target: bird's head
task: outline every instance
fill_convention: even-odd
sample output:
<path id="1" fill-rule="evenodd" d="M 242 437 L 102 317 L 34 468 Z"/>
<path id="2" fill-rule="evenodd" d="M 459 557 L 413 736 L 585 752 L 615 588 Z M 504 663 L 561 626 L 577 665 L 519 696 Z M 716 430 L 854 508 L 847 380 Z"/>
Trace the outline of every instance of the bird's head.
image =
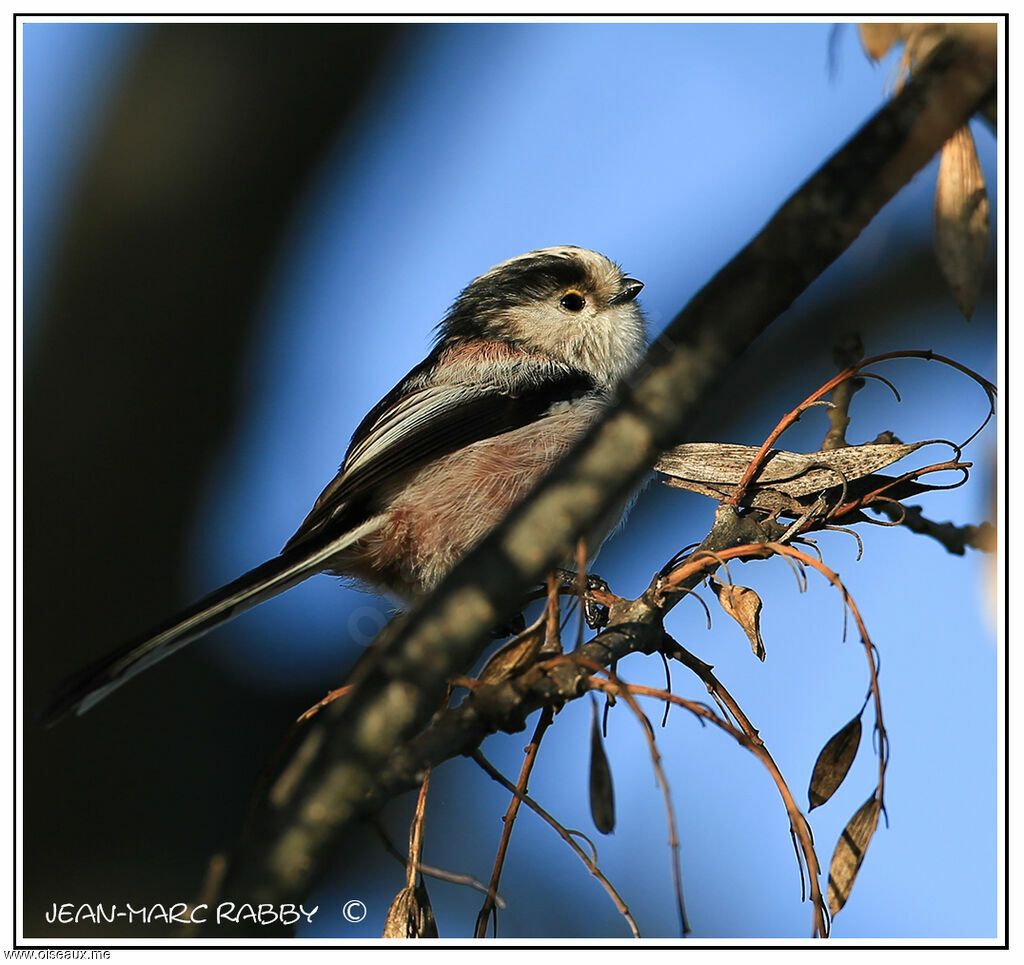
<path id="1" fill-rule="evenodd" d="M 488 338 L 515 343 L 529 351 L 544 354 L 590 374 L 601 383 L 611 386 L 636 365 L 646 345 L 645 319 L 635 300 L 644 284 L 626 275 L 615 263 L 595 251 L 571 246 L 559 246 L 532 251 L 501 263 L 474 280 L 463 291 L 439 326 L 439 341 Z"/>

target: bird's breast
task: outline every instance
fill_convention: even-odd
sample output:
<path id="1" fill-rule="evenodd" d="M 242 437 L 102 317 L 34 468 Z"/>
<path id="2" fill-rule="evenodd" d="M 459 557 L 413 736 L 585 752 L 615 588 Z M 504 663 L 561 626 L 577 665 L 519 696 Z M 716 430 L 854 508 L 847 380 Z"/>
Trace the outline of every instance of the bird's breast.
<path id="1" fill-rule="evenodd" d="M 397 480 L 382 491 L 382 506 L 389 519 L 381 528 L 346 551 L 334 568 L 339 572 L 387 590 L 405 599 L 413 599 L 433 589 L 468 550 L 477 544 L 570 448 L 601 411 L 605 403 L 596 397 L 589 397 L 557 405 L 543 418 L 526 426 L 477 442 L 425 464 L 401 480 Z"/>

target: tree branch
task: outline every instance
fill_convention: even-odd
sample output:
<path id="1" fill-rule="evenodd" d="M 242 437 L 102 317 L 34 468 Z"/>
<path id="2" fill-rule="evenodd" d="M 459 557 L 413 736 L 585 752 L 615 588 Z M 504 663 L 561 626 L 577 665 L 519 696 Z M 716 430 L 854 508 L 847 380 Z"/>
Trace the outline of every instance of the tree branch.
<path id="1" fill-rule="evenodd" d="M 932 537 L 944 546 L 949 553 L 956 555 L 965 555 L 966 547 L 971 547 L 987 553 L 994 553 L 996 545 L 996 530 L 992 523 L 984 521 L 979 525 L 966 524 L 959 526 L 949 521 L 940 523 L 923 516 L 922 506 L 906 506 L 889 503 L 880 502 L 871 507 L 876 511 L 886 516 L 894 522 L 904 526 L 912 532 Z"/>

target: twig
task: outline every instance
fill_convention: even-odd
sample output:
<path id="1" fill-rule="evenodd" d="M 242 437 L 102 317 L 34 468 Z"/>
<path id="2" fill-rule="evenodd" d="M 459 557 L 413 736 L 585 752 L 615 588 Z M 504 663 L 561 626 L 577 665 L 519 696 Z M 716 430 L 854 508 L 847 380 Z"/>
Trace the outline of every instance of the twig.
<path id="1" fill-rule="evenodd" d="M 586 660 L 608 663 L 628 652 L 663 650 L 683 662 L 701 678 L 724 712 L 738 721 L 737 728 L 702 705 L 671 696 L 671 702 L 685 707 L 703 719 L 725 727 L 733 736 L 759 756 L 777 784 L 790 817 L 790 830 L 802 853 L 801 881 L 806 867 L 814 910 L 814 934 L 825 935 L 829 926 L 818 882 L 819 868 L 810 831 L 780 771 L 749 720 L 710 667 L 663 634 L 659 618 L 682 598 L 680 591 L 699 582 L 707 571 L 736 558 L 766 558 L 776 551 L 770 544 L 737 542 L 737 534 L 749 532 L 750 520 L 725 508 L 718 515 L 713 531 L 687 562 L 666 576 L 656 577 L 648 591 L 636 601 L 619 600 L 613 608 L 609 628 L 583 648 L 579 655 Z M 382 781 L 382 793 L 393 793 L 403 784 L 402 773 L 412 773 L 422 760 L 440 760 L 458 753 L 470 753 L 489 729 L 498 725 L 484 723 L 499 706 L 507 724 L 512 706 L 520 705 L 525 715 L 531 706 L 552 706 L 580 693 L 576 678 L 567 672 L 571 661 L 564 657 L 539 663 L 515 680 L 505 681 L 500 688 L 480 686 L 461 706 L 445 712 L 430 731 L 413 741 L 389 767 Z M 803 565 L 796 552 L 782 556 L 789 565 Z M 649 638 L 637 632 L 650 626 Z M 628 636 L 622 633 L 625 626 L 631 628 Z"/>
<path id="2" fill-rule="evenodd" d="M 742 558 L 746 559 L 771 557 L 772 552 L 766 549 L 766 543 L 748 543 L 723 549 L 715 553 L 697 551 L 685 562 L 662 579 L 660 586 L 661 592 L 673 591 L 695 576 L 703 576 L 706 572 L 714 569 L 731 559 Z"/>
<path id="3" fill-rule="evenodd" d="M 296 725 L 300 725 L 313 717 L 329 704 L 335 700 L 343 696 L 351 690 L 351 685 L 345 685 L 331 691 L 323 698 L 300 715 L 296 721 Z"/>
<path id="4" fill-rule="evenodd" d="M 996 531 L 994 526 L 986 521 L 977 526 L 969 524 L 958 526 L 951 522 L 938 523 L 923 516 L 922 507 L 918 506 L 895 505 L 890 503 L 879 502 L 871 506 L 872 510 L 886 516 L 890 519 L 916 533 L 932 537 L 942 544 L 950 554 L 965 556 L 966 547 L 971 547 L 987 553 L 995 552 Z"/>
<path id="5" fill-rule="evenodd" d="M 587 691 L 589 673 L 575 663 L 556 659 L 533 664 L 529 669 L 495 683 L 475 685 L 466 680 L 472 694 L 459 705 L 442 712 L 425 731 L 398 749 L 377 776 L 376 797 L 365 802 L 369 811 L 386 798 L 414 786 L 423 767 L 428 763 L 435 766 L 450 758 L 471 753 L 487 735 L 500 729 L 511 733 L 523 729 L 528 715 L 545 706 L 557 707 Z M 608 626 L 576 653 L 602 665 L 609 665 L 631 653 L 656 653 L 665 646 L 662 618 L 704 577 L 701 567 L 667 591 L 663 589 L 664 577 L 656 575 L 648 589 L 634 601 L 618 599 L 611 607 Z M 726 508 L 717 514 L 715 524 L 699 548 L 702 553 L 748 545 L 750 537 L 767 538 L 764 528 Z M 753 547 L 763 555 L 761 543 Z"/>
<path id="6" fill-rule="evenodd" d="M 427 768 L 422 781 L 413 818 L 410 827 L 406 886 L 411 889 L 415 887 L 417 880 L 417 873 L 421 863 L 425 814 L 425 807 L 430 778 L 430 769 Z"/>
<path id="7" fill-rule="evenodd" d="M 527 784 L 535 762 L 541 741 L 547 729 L 553 721 L 553 710 L 549 707 L 544 709 L 530 742 L 525 749 L 525 755 L 517 786 L 503 819 L 503 829 L 491 876 L 486 898 L 477 917 L 475 932 L 475 938 L 485 938 L 488 922 L 494 910 L 494 896 L 496 895 L 512 831 L 523 796 L 527 793 Z"/>
<path id="8" fill-rule="evenodd" d="M 844 614 L 848 608 L 857 624 L 869 661 L 871 686 L 876 712 L 876 728 L 880 737 L 880 760 L 878 790 L 879 800 L 883 800 L 885 766 L 887 762 L 887 738 L 882 719 L 881 699 L 873 653 L 875 649 L 856 604 L 835 572 L 818 559 L 788 545 L 774 542 L 763 544 L 748 544 L 721 551 L 712 559 L 706 558 L 692 559 L 667 576 L 664 585 L 674 585 L 718 564 L 722 560 L 736 557 L 761 558 L 777 553 L 815 569 L 829 580 L 840 592 L 844 605 Z"/>
<path id="9" fill-rule="evenodd" d="M 876 792 L 877 799 L 884 808 L 884 781 L 888 758 L 888 740 L 882 717 L 882 705 L 878 679 L 878 670 L 875 659 L 876 648 L 871 640 L 857 605 L 836 573 L 819 560 L 789 545 L 769 544 L 769 547 L 782 555 L 788 555 L 817 570 L 840 592 L 845 608 L 852 614 L 859 630 L 869 666 L 870 689 L 873 699 L 876 719 L 875 730 L 879 737 L 879 763 L 878 782 Z"/>
<path id="10" fill-rule="evenodd" d="M 925 351 L 896 351 L 874 356 L 851 365 L 825 383 L 800 404 L 782 418 L 763 443 L 727 502 L 734 507 L 740 505 L 751 483 L 763 469 L 769 452 L 782 434 L 799 420 L 804 411 L 820 402 L 823 397 L 854 376 L 866 377 L 872 374 L 863 371 L 867 366 L 883 361 L 895 359 L 921 359 L 939 362 L 954 368 L 967 375 L 981 386 L 989 399 L 989 413 L 975 432 L 961 445 L 961 449 L 981 431 L 995 413 L 994 400 L 996 391 L 992 383 L 968 367 L 950 358 L 925 349 Z"/>
<path id="11" fill-rule="evenodd" d="M 828 937 L 828 924 L 825 912 L 825 905 L 818 880 L 820 870 L 809 826 L 776 763 L 760 739 L 754 740 L 736 726 L 712 713 L 707 707 L 665 691 L 639 685 L 628 685 L 627 690 L 631 693 L 640 696 L 648 696 L 681 706 L 729 734 L 739 743 L 760 759 L 768 770 L 779 791 L 790 820 L 790 833 L 799 841 L 810 883 L 810 895 L 813 906 L 813 933 L 815 937 Z M 625 697 L 625 692 L 619 690 L 613 681 L 594 677 L 592 685 L 599 689 L 611 689 Z"/>
<path id="12" fill-rule="evenodd" d="M 832 406 L 828 411 L 830 427 L 821 447 L 823 451 L 843 447 L 848 444 L 845 435 L 850 422 L 849 407 L 854 394 L 861 386 L 861 382 L 853 378 L 842 381 L 832 392 Z M 834 349 L 833 358 L 838 368 L 844 370 L 859 361 L 863 355 L 863 346 L 859 335 L 850 335 Z"/>
<path id="13" fill-rule="evenodd" d="M 885 483 L 877 488 L 856 498 L 838 507 L 833 511 L 832 516 L 838 518 L 863 507 L 869 507 L 887 492 L 903 483 L 915 480 L 927 474 L 948 471 L 957 471 L 963 474 L 962 478 L 955 483 L 944 485 L 929 484 L 925 488 L 929 491 L 938 491 L 957 488 L 965 483 L 972 464 L 953 461 L 934 464 L 907 472 L 898 477 L 886 477 Z"/>
<path id="14" fill-rule="evenodd" d="M 477 764 L 494 780 L 519 798 L 545 821 L 562 837 L 601 884 L 612 899 L 618 910 L 626 920 L 634 938 L 641 937 L 637 924 L 624 901 L 596 864 L 596 856 L 587 855 L 574 839 L 573 834 L 526 794 L 522 792 L 506 778 L 476 749 L 470 755 Z"/>
<path id="15" fill-rule="evenodd" d="M 579 607 L 576 646 L 577 651 L 582 645 L 584 632 L 587 584 L 587 563 L 586 542 L 582 537 L 577 540 L 576 550 L 577 588 Z"/>
<path id="16" fill-rule="evenodd" d="M 426 864 L 421 861 L 417 866 L 419 871 L 425 876 L 430 877 L 450 883 L 469 887 L 486 894 L 489 886 L 470 874 L 453 872 Z M 395 847 L 384 830 L 376 819 L 369 819 L 369 823 L 378 835 L 386 851 L 394 857 L 405 867 L 408 862 L 408 856 Z M 499 894 L 494 894 L 495 905 L 502 910 L 507 906 L 504 898 Z"/>
<path id="17" fill-rule="evenodd" d="M 286 753 L 293 748 L 297 738 L 310 721 L 326 706 L 345 695 L 352 689 L 349 684 L 328 692 L 326 696 L 299 715 L 278 744 L 262 771 L 250 800 L 245 818 L 242 824 L 242 838 L 244 839 L 257 815 L 257 809 L 264 798 L 281 800 L 287 797 L 290 792 L 295 771 L 290 762 L 288 767 L 279 768 L 279 763 L 286 757 Z M 220 856 L 224 866 L 221 872 L 222 877 L 226 874 L 227 860 Z"/>
<path id="18" fill-rule="evenodd" d="M 701 660 L 681 645 L 666 633 L 666 653 L 683 664 L 702 680 L 708 691 L 720 706 L 725 708 L 752 742 L 764 745 L 759 732 L 751 723 L 739 705 L 713 672 L 713 666 Z"/>
<path id="19" fill-rule="evenodd" d="M 548 597 L 545 614 L 546 618 L 545 637 L 542 652 L 549 653 L 558 653 L 562 651 L 560 627 L 560 599 L 561 581 L 558 575 L 554 572 L 548 575 L 547 582 Z"/>
<path id="20" fill-rule="evenodd" d="M 663 793 L 669 833 L 669 844 L 673 858 L 673 878 L 681 929 L 684 936 L 691 932 L 685 910 L 680 862 L 680 844 L 677 832 L 673 805 L 668 782 L 661 764 L 661 758 L 657 745 L 654 728 L 627 687 L 614 671 L 576 656 L 576 660 L 593 671 L 607 674 L 608 678 L 617 688 L 641 723 L 647 742 L 655 775 Z M 591 677 L 591 682 L 595 689 L 601 689 L 592 683 L 596 679 Z"/>

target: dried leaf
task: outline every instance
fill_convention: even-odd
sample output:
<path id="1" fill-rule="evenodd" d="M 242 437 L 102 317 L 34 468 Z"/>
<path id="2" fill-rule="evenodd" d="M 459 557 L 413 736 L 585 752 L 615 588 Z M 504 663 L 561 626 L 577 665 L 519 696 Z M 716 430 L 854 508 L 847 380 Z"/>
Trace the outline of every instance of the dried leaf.
<path id="1" fill-rule="evenodd" d="M 748 489 L 742 505 L 800 514 L 800 498 L 815 497 L 827 489 L 867 478 L 879 470 L 896 462 L 929 442 L 912 444 L 866 444 L 804 454 L 780 450 L 769 450 L 764 467 Z M 655 470 L 669 477 L 665 484 L 696 492 L 719 500 L 728 498 L 759 451 L 759 447 L 722 443 L 691 443 L 678 446 L 664 453 L 655 466 Z"/>
<path id="2" fill-rule="evenodd" d="M 905 25 L 897 23 L 860 23 L 858 27 L 862 44 L 868 56 L 877 61 L 885 55 L 894 43 L 901 39 L 901 29 Z"/>
<path id="3" fill-rule="evenodd" d="M 900 66 L 905 75 L 910 75 L 943 40 L 947 35 L 946 24 L 938 23 L 906 23 L 901 25 L 900 35 L 905 45 L 901 59 Z"/>
<path id="4" fill-rule="evenodd" d="M 596 703 L 592 703 L 591 749 L 589 791 L 591 812 L 595 826 L 602 834 L 609 834 L 614 830 L 615 818 L 614 793 L 610 768 L 603 746 L 603 742 L 598 721 Z"/>
<path id="5" fill-rule="evenodd" d="M 825 803 L 834 793 L 846 776 L 859 748 L 862 731 L 861 718 L 859 714 L 830 738 L 819 754 L 813 769 L 809 790 L 810 810 Z"/>
<path id="6" fill-rule="evenodd" d="M 884 56 L 896 42 L 902 42 L 906 45 L 903 67 L 912 71 L 942 40 L 948 38 L 982 56 L 994 58 L 997 54 L 998 40 L 997 24 L 993 23 L 945 22 L 904 22 L 900 23 L 860 23 L 858 27 L 864 49 L 872 59 L 877 60 Z"/>
<path id="7" fill-rule="evenodd" d="M 759 628 L 759 620 L 762 603 L 757 593 L 752 589 L 734 584 L 725 584 L 713 579 L 710 584 L 723 609 L 730 616 L 741 626 L 750 641 L 752 650 L 759 660 L 764 661 L 766 652 Z"/>
<path id="8" fill-rule="evenodd" d="M 829 909 L 832 915 L 836 915 L 846 902 L 848 898 L 868 845 L 877 826 L 881 806 L 874 793 L 858 810 L 841 834 L 833 855 L 830 867 L 828 890 Z"/>
<path id="9" fill-rule="evenodd" d="M 422 879 L 416 886 L 403 888 L 397 895 L 389 909 L 382 938 L 438 938 L 438 931 L 425 885 Z"/>
<path id="10" fill-rule="evenodd" d="M 536 662 L 545 641 L 545 622 L 543 617 L 528 628 L 520 633 L 493 653 L 479 673 L 477 679 L 482 683 L 497 683 L 524 670 Z"/>
<path id="11" fill-rule="evenodd" d="M 945 144 L 942 149 L 935 195 L 935 242 L 938 261 L 956 302 L 967 319 L 971 317 L 984 280 L 988 256 L 990 232 L 990 210 L 985 183 L 970 129 L 965 124 Z"/>
<path id="12" fill-rule="evenodd" d="M 889 466 L 930 442 L 923 441 L 911 444 L 868 444 L 810 453 L 796 453 L 784 450 L 769 450 L 762 470 L 754 481 L 757 486 L 770 485 L 791 495 L 806 495 L 840 483 L 839 472 L 850 482 Z M 686 443 L 666 451 L 655 465 L 656 471 L 684 480 L 716 485 L 735 485 L 740 481 L 749 464 L 759 451 L 759 447 L 725 443 Z"/>
<path id="13" fill-rule="evenodd" d="M 864 23 L 859 25 L 861 40 L 867 54 L 876 61 L 886 54 L 894 43 L 901 42 L 905 45 L 897 65 L 893 86 L 896 91 L 900 90 L 904 82 L 939 44 L 946 40 L 952 41 L 963 50 L 994 65 L 998 55 L 999 37 L 997 23 L 942 22 L 906 23 Z M 995 91 L 978 106 L 978 115 L 983 116 L 994 130 L 997 125 Z"/>
<path id="14" fill-rule="evenodd" d="M 921 23 L 906 22 L 896 23 L 860 24 L 859 29 L 863 46 L 870 57 L 878 61 L 895 43 L 902 42 L 905 46 L 900 62 L 901 74 L 910 74 L 945 37 L 951 36 L 961 42 L 969 42 L 972 38 L 960 35 L 953 24 L 937 22 L 927 22 Z"/>

